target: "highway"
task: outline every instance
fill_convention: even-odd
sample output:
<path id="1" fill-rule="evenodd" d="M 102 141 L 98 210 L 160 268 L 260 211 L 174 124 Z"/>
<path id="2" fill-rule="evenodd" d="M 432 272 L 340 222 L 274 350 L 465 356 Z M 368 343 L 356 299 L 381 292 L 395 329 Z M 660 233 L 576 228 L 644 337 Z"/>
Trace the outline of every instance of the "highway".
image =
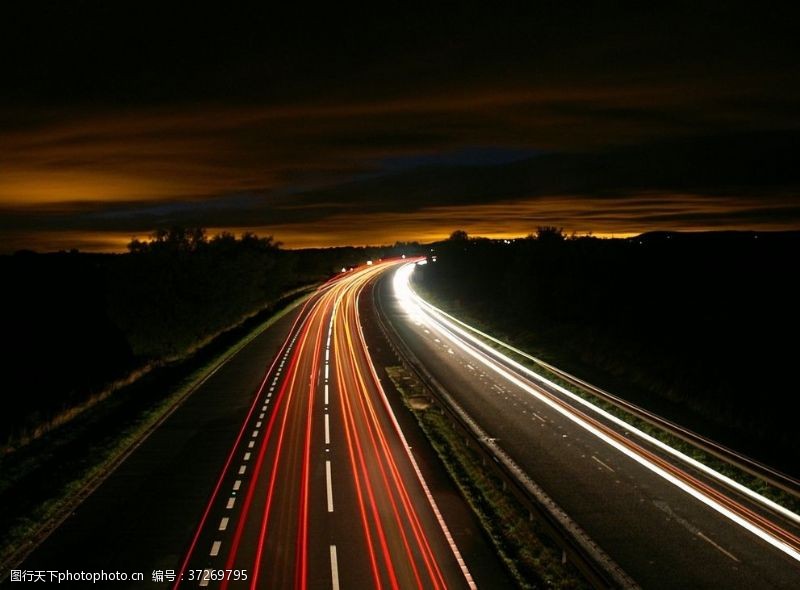
<path id="1" fill-rule="evenodd" d="M 322 286 L 301 308 L 295 309 L 265 331 L 214 372 L 147 438 L 138 442 L 126 460 L 56 529 L 16 567 L 28 572 L 123 572 L 128 580 L 114 582 L 114 588 L 434 588 L 509 588 L 510 578 L 465 501 L 459 495 L 415 421 L 394 392 L 385 393 L 381 385 L 383 366 L 373 367 L 362 328 L 371 336 L 372 353 L 389 348 L 375 336 L 370 298 L 358 296 L 396 262 L 364 266 L 342 274 Z M 83 588 L 85 583 L 60 583 L 61 587 Z M 233 570 L 219 580 L 219 569 Z"/>
<path id="2" fill-rule="evenodd" d="M 557 384 L 536 377 L 519 362 L 487 345 L 479 335 L 422 300 L 414 291 L 410 279 L 414 266 L 409 264 L 398 271 L 392 281 L 383 281 L 378 291 L 380 307 L 402 341 L 463 410 L 491 437 L 492 444 L 506 453 L 643 588 L 796 588 L 800 583 L 800 517 L 733 483 L 597 408 L 591 407 Z"/>
<path id="3" fill-rule="evenodd" d="M 206 586 L 225 588 L 468 588 L 476 586 L 399 425 L 369 355 L 359 315 L 359 294 L 376 278 L 403 260 L 361 267 L 326 284 L 297 317 L 285 344 L 263 381 L 228 456 L 178 572 L 175 588 Z"/>

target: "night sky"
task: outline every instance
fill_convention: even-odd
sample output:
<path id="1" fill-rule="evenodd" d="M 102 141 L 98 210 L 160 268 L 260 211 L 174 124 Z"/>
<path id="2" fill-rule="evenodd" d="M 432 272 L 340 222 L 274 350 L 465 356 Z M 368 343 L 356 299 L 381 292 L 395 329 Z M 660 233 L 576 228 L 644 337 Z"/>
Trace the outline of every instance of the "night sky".
<path id="1" fill-rule="evenodd" d="M 64 2 L 20 2 L 20 7 L 3 6 L 0 29 L 0 252 L 30 249 L 124 250 L 131 237 L 145 237 L 156 228 L 177 225 L 272 235 L 289 247 L 374 244 L 442 238 L 461 227 L 473 235 L 504 237 L 526 235 L 541 225 L 555 225 L 579 234 L 628 235 L 653 230 L 800 229 L 800 64 L 795 21 L 781 5 L 760 2 L 736 9 L 723 3 L 672 2 L 662 11 L 645 2 L 611 8 L 608 2 L 528 2 L 520 10 L 487 3 L 480 9 L 461 3 L 435 8 L 401 3 L 365 14 L 341 8 L 247 11 L 222 2 L 214 9 L 186 3 Z"/>

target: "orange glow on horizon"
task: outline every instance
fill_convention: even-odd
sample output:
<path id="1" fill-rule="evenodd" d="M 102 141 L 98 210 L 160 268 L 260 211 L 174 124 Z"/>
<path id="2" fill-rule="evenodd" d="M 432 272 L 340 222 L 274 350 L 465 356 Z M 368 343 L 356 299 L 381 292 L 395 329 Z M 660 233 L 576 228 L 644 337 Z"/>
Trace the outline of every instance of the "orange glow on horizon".
<path id="1" fill-rule="evenodd" d="M 288 249 L 391 245 L 398 241 L 427 243 L 445 239 L 456 229 L 465 230 L 470 236 L 497 239 L 521 238 L 536 231 L 539 226 L 560 226 L 566 235 L 590 235 L 600 238 L 625 238 L 656 230 L 682 231 L 749 230 L 769 231 L 798 229 L 788 222 L 783 226 L 774 222 L 760 224 L 733 218 L 727 223 L 711 224 L 701 217 L 682 219 L 681 212 L 704 213 L 712 216 L 765 206 L 764 200 L 720 197 L 711 198 L 688 195 L 644 195 L 639 197 L 593 199 L 559 196 L 480 205 L 433 207 L 414 212 L 385 212 L 334 215 L 306 223 L 241 226 L 211 226 L 205 228 L 209 238 L 224 231 L 238 235 L 248 231 L 260 236 L 270 235 Z M 4 241 L 2 251 L 6 253 L 27 248 L 43 251 L 69 250 L 74 248 L 88 252 L 126 252 L 128 243 L 134 238 L 147 240 L 152 231 L 111 231 L 47 230 L 10 232 Z"/>

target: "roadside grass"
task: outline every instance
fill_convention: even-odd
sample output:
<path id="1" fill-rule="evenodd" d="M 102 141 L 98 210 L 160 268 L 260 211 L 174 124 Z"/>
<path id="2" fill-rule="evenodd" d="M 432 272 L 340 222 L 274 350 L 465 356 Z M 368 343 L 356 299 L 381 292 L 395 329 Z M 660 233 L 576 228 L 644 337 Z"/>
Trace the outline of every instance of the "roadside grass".
<path id="1" fill-rule="evenodd" d="M 0 571 L 5 571 L 32 549 L 71 512 L 164 420 L 200 385 L 227 361 L 278 320 L 310 297 L 310 293 L 302 294 L 302 290 L 289 293 L 273 307 L 263 311 L 270 316 L 262 320 L 253 316 L 221 334 L 226 341 L 221 347 L 194 365 L 192 354 L 203 356 L 204 348 L 196 347 L 184 357 L 172 361 L 173 365 L 160 368 L 167 374 L 158 376 L 159 369 L 148 372 L 141 381 L 151 381 L 145 384 L 135 381 L 82 411 L 66 428 L 58 428 L 13 453 L 0 457 L 0 499 L 2 503 L 0 526 Z M 166 395 L 154 395 L 152 391 L 167 387 Z M 226 337 L 236 336 L 235 342 L 228 342 Z M 258 320 L 251 328 L 247 322 Z"/>
<path id="2" fill-rule="evenodd" d="M 536 521 L 528 518 L 528 512 L 511 493 L 504 489 L 503 481 L 486 467 L 478 452 L 464 445 L 463 439 L 439 411 L 430 405 L 425 388 L 418 378 L 402 366 L 386 367 L 387 374 L 402 397 L 405 404 L 414 414 L 419 424 L 444 464 L 450 476 L 459 488 L 520 588 L 531 589 L 545 588 L 576 589 L 589 587 L 572 565 L 562 563 L 560 549 L 550 541 Z"/>
<path id="3" fill-rule="evenodd" d="M 723 475 L 795 513 L 800 515 L 800 497 L 796 496 L 776 487 L 763 479 L 714 456 L 663 429 L 658 427 L 614 404 L 597 396 L 586 390 L 564 379 L 544 366 L 524 356 L 518 354 L 477 333 L 472 334 L 481 341 L 497 351 L 511 356 L 519 363 L 546 379 L 551 381 L 620 419 L 635 428 L 647 434 Z M 425 299 L 441 309 L 452 313 L 446 304 L 426 289 L 419 285 L 415 285 L 416 290 L 425 295 Z M 496 331 L 491 327 L 459 311 L 462 320 L 485 332 Z M 512 342 L 506 335 L 498 334 L 497 338 L 503 341 Z"/>

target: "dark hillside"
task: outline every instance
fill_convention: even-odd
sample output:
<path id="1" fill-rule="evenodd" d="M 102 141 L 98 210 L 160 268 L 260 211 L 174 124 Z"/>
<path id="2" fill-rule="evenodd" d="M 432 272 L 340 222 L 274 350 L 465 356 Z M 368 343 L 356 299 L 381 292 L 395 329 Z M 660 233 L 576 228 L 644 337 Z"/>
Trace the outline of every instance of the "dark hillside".
<path id="1" fill-rule="evenodd" d="M 100 266 L 98 257 L 70 254 L 46 255 L 24 254 L 0 259 L 0 273 L 4 278 L 4 304 L 1 311 L 3 329 L 2 348 L 4 391 L 2 398 L 3 410 L 0 414 L 0 432 L 5 433 L 24 416 L 29 424 L 34 424 L 80 401 L 82 395 L 123 374 L 134 366 L 133 353 L 124 333 L 113 323 L 107 312 L 104 269 Z"/>
<path id="2" fill-rule="evenodd" d="M 158 231 L 149 242 L 131 242 L 129 254 L 90 255 L 78 253 L 36 254 L 28 251 L 0 257 L 0 274 L 3 278 L 4 302 L 0 313 L 3 329 L 0 428 L 0 445 L 13 445 L 53 424 L 53 418 L 63 418 L 71 409 L 105 390 L 113 382 L 136 374 L 141 369 L 185 356 L 237 323 L 277 301 L 286 291 L 325 280 L 345 267 L 363 264 L 370 258 L 415 251 L 418 246 L 400 244 L 393 248 L 337 248 L 297 251 L 282 250 L 272 239 L 246 234 L 239 238 L 225 234 L 208 239 L 202 229 Z"/>

